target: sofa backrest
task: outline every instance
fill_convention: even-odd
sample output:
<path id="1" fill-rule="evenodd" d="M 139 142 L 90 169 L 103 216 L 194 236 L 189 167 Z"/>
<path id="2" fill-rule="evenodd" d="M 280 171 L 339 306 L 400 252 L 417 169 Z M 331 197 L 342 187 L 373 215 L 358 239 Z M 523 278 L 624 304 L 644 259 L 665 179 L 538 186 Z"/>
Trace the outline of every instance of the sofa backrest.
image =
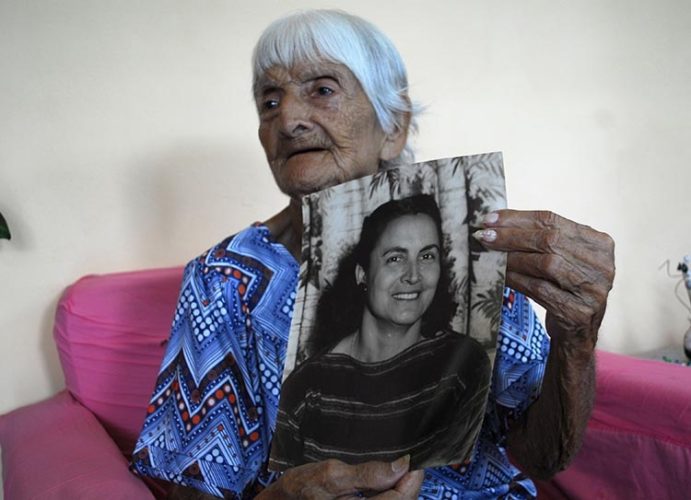
<path id="1" fill-rule="evenodd" d="M 182 267 L 111 274 L 85 276 L 66 289 L 58 304 L 54 329 L 54 334 L 68 390 L 99 419 L 125 455 L 130 455 L 142 425 L 169 334 L 182 276 Z"/>

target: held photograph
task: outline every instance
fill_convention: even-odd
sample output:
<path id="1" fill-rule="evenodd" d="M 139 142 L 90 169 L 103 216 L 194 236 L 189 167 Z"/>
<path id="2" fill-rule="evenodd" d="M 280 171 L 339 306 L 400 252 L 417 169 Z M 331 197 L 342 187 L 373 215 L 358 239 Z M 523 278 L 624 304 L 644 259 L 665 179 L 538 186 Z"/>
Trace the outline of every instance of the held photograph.
<path id="1" fill-rule="evenodd" d="M 391 460 L 409 454 L 412 469 L 462 462 L 468 458 L 482 425 L 490 382 L 503 291 L 505 254 L 486 251 L 470 237 L 484 214 L 505 207 L 504 176 L 500 152 L 424 162 L 390 169 L 310 195 L 303 199 L 304 227 L 300 281 L 291 329 L 284 378 L 269 467 L 280 471 L 301 464 L 334 458 L 353 464 L 373 460 Z"/>

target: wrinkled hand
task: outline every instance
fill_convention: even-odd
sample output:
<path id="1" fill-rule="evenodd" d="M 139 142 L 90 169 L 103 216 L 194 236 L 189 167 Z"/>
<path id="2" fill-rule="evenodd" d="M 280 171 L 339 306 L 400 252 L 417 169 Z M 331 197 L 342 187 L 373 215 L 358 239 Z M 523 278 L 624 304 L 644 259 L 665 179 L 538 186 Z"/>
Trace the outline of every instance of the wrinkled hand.
<path id="1" fill-rule="evenodd" d="M 408 499 L 416 499 L 424 476 L 423 470 L 409 472 L 409 455 L 390 463 L 386 462 L 371 462 L 355 465 L 349 465 L 337 460 L 331 460 L 303 465 L 288 470 L 274 483 L 256 498 L 260 499 L 344 499 L 359 498 L 363 495 L 381 500 Z"/>
<path id="2" fill-rule="evenodd" d="M 597 338 L 597 332 L 605 312 L 607 296 L 612 286 L 614 275 L 614 242 L 610 236 L 547 211 L 528 211 L 500 210 L 485 216 L 484 229 L 473 234 L 486 248 L 508 252 L 506 284 L 530 297 L 547 310 L 547 327 L 550 332 L 568 331 L 575 334 L 565 341 L 577 339 L 593 349 Z"/>

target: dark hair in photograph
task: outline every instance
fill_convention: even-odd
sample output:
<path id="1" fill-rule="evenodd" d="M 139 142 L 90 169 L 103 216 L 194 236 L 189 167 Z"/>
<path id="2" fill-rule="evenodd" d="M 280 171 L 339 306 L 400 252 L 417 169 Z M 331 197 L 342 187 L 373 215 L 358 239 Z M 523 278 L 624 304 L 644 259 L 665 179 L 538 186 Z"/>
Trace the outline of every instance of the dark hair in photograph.
<path id="1" fill-rule="evenodd" d="M 331 348 L 341 340 L 357 330 L 360 326 L 364 309 L 366 305 L 366 291 L 356 282 L 355 269 L 358 264 L 368 273 L 370 265 L 370 256 L 381 235 L 389 224 L 402 216 L 422 214 L 427 215 L 433 220 L 437 230 L 440 247 L 444 243 L 439 209 L 433 197 L 429 195 L 418 195 L 399 200 L 393 200 L 381 205 L 364 219 L 358 243 L 347 251 L 339 264 L 337 275 L 333 283 L 325 289 L 318 303 L 315 326 L 307 346 L 307 355 L 311 356 Z M 447 328 L 456 311 L 457 306 L 450 291 L 450 267 L 447 263 L 444 251 L 440 248 L 440 276 L 434 298 L 422 317 L 421 332 L 424 337 L 430 337 Z"/>

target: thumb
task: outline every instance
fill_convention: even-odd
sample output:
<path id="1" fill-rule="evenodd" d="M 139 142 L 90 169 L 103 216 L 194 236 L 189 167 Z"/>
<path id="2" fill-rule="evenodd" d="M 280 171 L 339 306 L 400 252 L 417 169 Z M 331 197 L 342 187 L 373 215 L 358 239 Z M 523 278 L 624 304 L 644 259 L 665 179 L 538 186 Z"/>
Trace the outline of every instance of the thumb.
<path id="1" fill-rule="evenodd" d="M 416 470 L 406 474 L 396 485 L 394 489 L 399 493 L 402 498 L 417 498 L 419 493 L 420 488 L 424 479 L 424 470 Z"/>
<path id="2" fill-rule="evenodd" d="M 421 486 L 424 479 L 424 470 L 415 470 L 404 475 L 393 488 L 373 497 L 373 499 L 382 500 L 413 500 L 418 498 Z"/>
<path id="3" fill-rule="evenodd" d="M 408 472 L 410 465 L 410 455 L 406 455 L 392 462 L 368 462 L 354 466 L 355 479 L 356 487 L 361 490 L 383 491 L 391 488 Z"/>

